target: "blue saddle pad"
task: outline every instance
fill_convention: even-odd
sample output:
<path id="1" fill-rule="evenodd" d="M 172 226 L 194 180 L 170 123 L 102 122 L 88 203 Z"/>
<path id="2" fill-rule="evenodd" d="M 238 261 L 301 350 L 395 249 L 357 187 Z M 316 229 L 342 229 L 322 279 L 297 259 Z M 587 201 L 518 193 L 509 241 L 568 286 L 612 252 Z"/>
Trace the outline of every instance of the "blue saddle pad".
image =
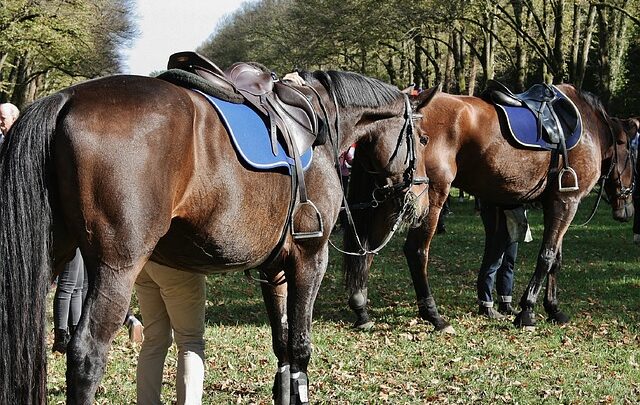
<path id="1" fill-rule="evenodd" d="M 282 167 L 288 168 L 290 175 L 295 166 L 293 157 L 288 156 L 282 144 L 278 142 L 276 155 L 273 154 L 269 132 L 267 125 L 261 116 L 252 108 L 244 104 L 234 104 L 198 91 L 194 90 L 204 95 L 217 111 L 229 134 L 238 155 L 251 167 L 260 170 L 271 170 Z M 304 171 L 311 165 L 314 150 L 310 147 L 299 157 Z"/>
<path id="2" fill-rule="evenodd" d="M 501 112 L 506 121 L 509 130 L 514 140 L 523 146 L 532 148 L 550 150 L 558 148 L 558 145 L 547 142 L 543 137 L 539 137 L 538 122 L 533 112 L 526 107 L 518 107 L 496 104 L 499 112 Z M 582 125 L 580 113 L 570 99 L 556 87 L 552 86 L 555 92 L 559 97 L 568 101 L 575 110 L 577 115 L 577 122 L 574 128 L 570 128 L 563 122 L 560 123 L 563 129 L 565 137 L 565 141 L 567 150 L 571 149 L 579 142 L 582 132 Z"/>

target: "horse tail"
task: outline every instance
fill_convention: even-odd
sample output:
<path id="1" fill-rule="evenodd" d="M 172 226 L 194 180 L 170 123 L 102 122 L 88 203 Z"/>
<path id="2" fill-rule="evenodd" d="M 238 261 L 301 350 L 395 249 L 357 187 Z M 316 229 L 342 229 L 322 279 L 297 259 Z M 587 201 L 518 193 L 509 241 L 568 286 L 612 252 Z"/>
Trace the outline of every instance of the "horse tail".
<path id="1" fill-rule="evenodd" d="M 46 297 L 50 282 L 52 263 L 52 210 L 50 205 L 49 186 L 52 179 L 51 145 L 59 113 L 69 99 L 67 94 L 57 93 L 34 103 L 26 109 L 11 129 L 0 153 L 0 404 L 40 404 L 46 402 Z"/>
<path id="2" fill-rule="evenodd" d="M 350 176 L 347 199 L 350 207 L 355 207 L 351 211 L 353 222 L 353 226 L 349 223 L 343 231 L 343 244 L 346 252 L 359 252 L 361 248 L 369 249 L 369 242 L 372 223 L 373 208 L 362 208 L 357 205 L 371 202 L 372 194 L 375 185 L 373 176 L 367 174 L 365 170 L 355 157 L 353 162 Z M 349 293 L 360 291 L 367 286 L 370 260 L 365 256 L 347 254 L 344 256 L 343 265 L 343 271 L 345 278 L 345 284 Z M 357 235 L 353 233 L 357 230 Z"/>

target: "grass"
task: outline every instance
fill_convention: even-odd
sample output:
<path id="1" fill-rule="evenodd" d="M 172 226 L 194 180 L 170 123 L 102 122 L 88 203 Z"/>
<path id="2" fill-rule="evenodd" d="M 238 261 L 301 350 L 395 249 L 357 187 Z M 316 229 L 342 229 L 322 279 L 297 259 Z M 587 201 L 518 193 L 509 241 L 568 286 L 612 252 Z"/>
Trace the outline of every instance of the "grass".
<path id="1" fill-rule="evenodd" d="M 474 214 L 472 201 L 458 202 L 452 201 L 453 215 L 447 218 L 447 234 L 437 236 L 433 243 L 430 279 L 440 311 L 458 331 L 454 336 L 432 333 L 432 326 L 417 318 L 414 294 L 402 252 L 403 235 L 397 235 L 375 261 L 370 280 L 369 294 L 371 313 L 376 323 L 370 332 L 358 332 L 349 328 L 354 317 L 349 311 L 342 283 L 340 254 L 331 250 L 331 261 L 315 306 L 313 333 L 314 351 L 309 370 L 311 398 L 314 403 L 365 404 L 412 404 L 430 402 L 442 404 L 503 403 L 526 404 L 625 404 L 638 403 L 640 396 L 640 248 L 631 242 L 631 225 L 614 222 L 606 205 L 602 206 L 593 221 L 586 227 L 571 227 L 564 240 L 564 264 L 559 277 L 559 295 L 562 309 L 572 317 L 571 324 L 561 327 L 549 324 L 541 316 L 536 330 L 531 332 L 516 329 L 508 322 L 488 321 L 476 316 L 475 279 L 482 253 L 483 235 L 480 219 Z M 271 350 L 270 333 L 258 286 L 238 274 L 208 277 L 205 404 L 271 404 L 270 393 L 276 362 Z M 135 404 L 135 365 L 139 347 L 128 342 L 124 327 L 113 344 L 106 372 L 96 399 L 97 404 Z M 534 242 L 520 245 L 514 297 L 519 298 L 532 273 L 542 233 L 541 212 L 533 210 L 530 214 Z M 64 403 L 64 356 L 49 355 L 49 404 Z M 166 361 L 164 403 L 175 402 L 175 350 Z M 590 199 L 582 205 L 574 222 L 579 223 L 586 218 L 594 202 Z M 536 311 L 543 313 L 541 298 Z"/>

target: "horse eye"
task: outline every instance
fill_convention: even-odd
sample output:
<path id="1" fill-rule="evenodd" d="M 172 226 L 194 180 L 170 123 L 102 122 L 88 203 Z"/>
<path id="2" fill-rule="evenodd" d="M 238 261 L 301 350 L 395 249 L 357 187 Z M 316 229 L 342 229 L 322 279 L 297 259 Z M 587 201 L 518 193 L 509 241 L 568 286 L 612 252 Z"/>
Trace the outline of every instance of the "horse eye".
<path id="1" fill-rule="evenodd" d="M 419 135 L 419 139 L 420 143 L 424 146 L 428 144 L 429 140 L 428 136 L 424 135 Z"/>

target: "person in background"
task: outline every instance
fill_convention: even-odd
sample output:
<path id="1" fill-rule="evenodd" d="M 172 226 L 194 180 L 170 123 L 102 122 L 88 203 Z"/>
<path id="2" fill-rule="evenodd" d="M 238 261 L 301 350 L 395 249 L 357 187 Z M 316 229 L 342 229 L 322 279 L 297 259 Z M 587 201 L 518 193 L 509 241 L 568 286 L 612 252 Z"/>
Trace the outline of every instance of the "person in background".
<path id="1" fill-rule="evenodd" d="M 53 303 L 54 335 L 53 352 L 66 353 L 68 343 L 80 319 L 83 304 L 88 288 L 88 281 L 86 275 L 86 271 L 79 248 L 76 248 L 75 254 L 73 259 L 65 265 L 63 270 L 58 277 Z"/>
<path id="2" fill-rule="evenodd" d="M 174 340 L 178 349 L 178 363 L 176 379 L 177 405 L 187 405 L 201 404 L 204 380 L 204 330 L 206 291 L 206 280 L 204 275 L 177 270 L 149 260 L 134 283 L 143 320 L 145 325 L 143 342 L 139 355 L 137 369 L 137 403 L 142 405 L 161 404 L 161 393 L 164 363 L 169 348 Z"/>
<path id="3" fill-rule="evenodd" d="M 18 108 L 14 104 L 8 103 L 2 103 L 0 106 L 0 146 L 1 146 L 9 130 L 13 124 L 19 116 L 20 112 Z"/>
<path id="4" fill-rule="evenodd" d="M 345 196 L 346 196 L 348 190 L 348 186 L 352 164 L 355 153 L 356 144 L 352 144 L 347 151 L 343 152 L 338 158 L 339 162 L 341 177 L 342 189 Z M 344 229 L 347 227 L 348 223 L 347 215 L 345 210 L 341 210 L 339 216 L 339 220 L 341 228 Z"/>
<path id="5" fill-rule="evenodd" d="M 480 204 L 480 213 L 485 231 L 485 240 L 483 256 L 477 280 L 477 293 L 479 308 L 478 313 L 491 319 L 504 319 L 506 315 L 515 315 L 516 311 L 512 306 L 512 294 L 514 279 L 514 272 L 519 240 L 530 242 L 531 237 L 526 218 L 526 212 L 523 206 L 501 206 L 482 200 Z M 494 301 L 491 293 L 495 284 L 498 301 L 498 311 L 494 307 Z"/>
<path id="6" fill-rule="evenodd" d="M 640 245 L 640 177 L 640 161 L 638 153 L 640 138 L 640 132 L 638 132 L 631 143 L 633 154 L 635 158 L 634 187 L 632 197 L 634 209 L 633 228 L 633 243 Z"/>

